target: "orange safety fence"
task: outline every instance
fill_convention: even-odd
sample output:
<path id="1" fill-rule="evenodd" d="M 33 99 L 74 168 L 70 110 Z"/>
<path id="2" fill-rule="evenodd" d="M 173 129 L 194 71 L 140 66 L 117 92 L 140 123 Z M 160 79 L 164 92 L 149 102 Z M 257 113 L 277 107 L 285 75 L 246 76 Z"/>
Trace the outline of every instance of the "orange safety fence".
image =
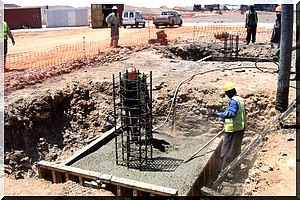
<path id="1" fill-rule="evenodd" d="M 109 46 L 110 38 L 103 38 L 102 40 L 95 42 L 86 42 L 69 45 L 63 45 L 47 50 L 39 52 L 28 52 L 17 54 L 11 54 L 7 56 L 6 63 L 7 68 L 12 69 L 20 69 L 42 67 L 53 66 L 62 64 L 80 59 L 88 59 L 100 54 L 108 52 L 112 49 Z M 122 46 L 131 46 L 148 44 L 148 40 L 157 38 L 156 32 L 163 30 L 167 35 L 167 39 L 171 42 L 191 41 L 194 42 L 223 42 L 216 38 L 215 39 L 215 34 L 219 34 L 225 32 L 234 35 L 239 35 L 240 41 L 244 41 L 246 36 L 246 29 L 242 26 L 214 25 L 209 26 L 171 27 L 170 28 L 158 29 L 154 27 L 150 27 L 138 30 L 129 35 L 124 35 L 120 30 L 120 39 L 119 44 Z M 259 27 L 257 30 L 257 37 L 256 41 L 259 42 L 266 43 L 270 41 L 272 30 Z M 295 42 L 295 33 L 293 39 Z"/>

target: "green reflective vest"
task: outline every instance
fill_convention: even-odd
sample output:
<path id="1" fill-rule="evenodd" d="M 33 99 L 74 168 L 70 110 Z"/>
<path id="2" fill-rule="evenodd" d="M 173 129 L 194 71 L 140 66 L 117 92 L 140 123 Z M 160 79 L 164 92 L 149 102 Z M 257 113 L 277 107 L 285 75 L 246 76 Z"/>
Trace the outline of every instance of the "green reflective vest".
<path id="1" fill-rule="evenodd" d="M 238 107 L 239 105 L 238 111 L 235 117 L 233 118 L 225 119 L 225 132 L 230 132 L 228 133 L 244 130 L 246 126 L 246 121 L 245 106 L 244 99 L 238 96 L 233 96 L 232 99 L 238 102 Z"/>
<path id="2" fill-rule="evenodd" d="M 255 10 L 253 14 L 254 14 L 254 22 L 255 24 L 253 25 L 257 25 L 258 21 L 258 18 L 257 13 Z M 250 10 L 246 11 L 246 25 L 249 25 L 248 22 L 249 24 L 249 20 Z"/>
<path id="3" fill-rule="evenodd" d="M 123 87 L 124 87 L 123 91 L 126 91 L 127 95 L 125 97 L 125 101 L 129 103 L 130 104 L 143 105 L 146 103 L 145 94 L 144 95 L 147 85 L 142 84 L 144 83 L 145 75 L 143 74 L 138 74 L 137 76 L 138 80 L 135 80 L 135 87 L 133 88 L 128 88 L 127 84 L 128 82 L 128 80 L 126 75 L 125 73 L 122 77 Z M 139 100 L 139 102 L 134 101 L 137 97 Z M 140 82 L 140 86 L 139 84 Z M 136 91 L 133 91 L 134 90 Z"/>
<path id="4" fill-rule="evenodd" d="M 8 28 L 7 23 L 3 21 L 3 31 L 4 39 L 7 39 L 8 32 Z"/>

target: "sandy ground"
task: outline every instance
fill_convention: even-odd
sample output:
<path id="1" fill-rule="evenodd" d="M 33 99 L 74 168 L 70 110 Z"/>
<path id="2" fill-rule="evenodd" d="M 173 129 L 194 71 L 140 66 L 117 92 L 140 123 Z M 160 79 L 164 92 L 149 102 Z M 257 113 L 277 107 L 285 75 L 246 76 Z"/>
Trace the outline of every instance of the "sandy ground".
<path id="1" fill-rule="evenodd" d="M 16 44 L 14 46 L 10 44 L 9 49 L 9 54 L 19 54 L 19 53 L 32 51 L 33 52 L 39 52 L 44 50 L 49 49 L 62 45 L 81 43 L 84 41 L 87 42 L 95 42 L 108 40 L 110 37 L 109 28 L 97 29 L 92 29 L 87 27 L 83 27 L 73 28 L 71 27 L 67 29 L 43 29 L 21 30 L 14 30 L 13 33 L 15 38 Z M 200 12 L 183 12 L 183 16 L 184 22 L 183 26 L 189 26 L 192 24 L 196 26 L 200 26 L 202 24 L 211 24 L 213 25 L 218 24 L 220 25 L 224 23 L 236 24 L 237 23 L 243 26 L 245 16 L 237 12 L 226 12 L 225 11 L 223 15 L 219 15 L 212 12 L 198 13 Z M 264 26 L 269 23 L 268 28 L 274 23 L 275 17 L 274 13 L 270 12 L 259 12 L 260 20 L 260 24 L 257 26 Z M 133 34 L 141 30 L 141 28 L 129 28 L 125 29 L 121 28 L 120 31 L 120 41 L 129 34 Z M 146 9 L 142 10 L 146 13 L 155 13 L 155 9 L 153 10 Z M 152 26 L 151 20 L 150 25 Z"/>
<path id="2" fill-rule="evenodd" d="M 273 131 L 263 148 L 259 154 L 251 175 L 249 171 L 249 177 L 254 174 L 259 177 L 259 181 L 250 179 L 249 183 L 245 186 L 246 195 L 295 195 L 295 157 L 296 141 L 288 138 L 295 138 L 295 132 L 277 134 L 277 131 Z M 108 29 L 99 29 L 95 30 L 84 28 L 81 29 L 53 31 L 31 32 L 14 32 L 16 42 L 15 46 L 10 45 L 9 54 L 16 54 L 31 51 L 39 51 L 58 46 L 58 45 L 82 42 L 84 36 L 86 41 L 98 41 L 99 39 L 108 38 Z M 16 180 L 12 177 L 5 176 L 5 195 L 111 195 L 111 193 L 106 191 L 97 191 L 85 188 L 72 183 L 58 184 L 53 184 L 47 181 L 38 179 L 24 179 Z M 110 78 L 112 73 L 116 73 L 125 69 L 126 63 L 127 62 L 108 67 L 107 65 L 76 72 L 70 76 L 64 76 L 64 78 L 53 79 L 52 82 L 57 82 L 57 86 L 62 85 L 61 80 L 67 79 L 67 83 L 72 82 L 69 80 L 79 77 L 78 79 L 83 78 L 88 80 L 95 71 L 105 74 L 102 78 Z M 238 84 L 240 88 L 247 88 L 254 91 L 258 86 L 263 90 L 268 90 L 271 94 L 275 91 L 274 80 L 270 81 L 264 77 L 261 78 L 262 83 L 258 81 L 249 87 L 249 74 L 239 78 Z M 36 85 L 23 90 L 18 91 L 12 95 L 20 95 L 25 93 L 30 94 L 32 91 L 44 88 L 50 83 L 46 81 L 44 85 Z M 137 63 L 142 62 L 149 55 L 137 54 L 129 61 Z M 151 57 L 152 60 L 145 61 L 154 66 L 160 66 L 159 61 L 162 58 L 158 55 Z M 184 78 L 182 72 L 170 78 L 173 85 Z M 221 91 L 222 86 L 222 82 L 216 83 L 212 81 Z M 130 29 L 126 30 L 122 29 L 123 33 L 139 30 Z M 161 74 L 166 73 L 165 69 L 158 68 Z M 291 99 L 295 97 L 294 90 L 291 90 Z M 221 21 L 223 16 L 219 16 L 215 21 Z M 141 70 L 149 70 L 149 68 L 141 66 Z M 272 15 L 269 20 L 264 23 L 272 22 Z M 214 79 L 222 75 L 216 74 Z M 199 83 L 206 82 L 200 79 Z M 266 169 L 261 170 L 263 165 Z M 158 74 L 154 79 L 159 78 Z M 231 65 L 236 65 L 236 63 L 231 63 Z M 189 73 L 185 74 L 186 78 Z M 295 123 L 292 119 L 291 123 Z M 273 170 L 269 170 L 271 166 Z M 74 192 L 73 188 L 77 188 Z M 240 76 L 238 73 L 236 76 Z"/>

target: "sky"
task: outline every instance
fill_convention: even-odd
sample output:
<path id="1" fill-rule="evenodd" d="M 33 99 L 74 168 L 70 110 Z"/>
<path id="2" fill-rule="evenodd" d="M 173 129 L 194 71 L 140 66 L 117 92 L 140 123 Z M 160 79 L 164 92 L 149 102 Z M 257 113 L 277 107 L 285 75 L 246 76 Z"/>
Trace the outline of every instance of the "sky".
<path id="1" fill-rule="evenodd" d="M 176 6 L 186 7 L 187 6 L 193 6 L 193 4 L 199 4 L 203 5 L 208 4 L 245 4 L 247 5 L 257 3 L 271 3 L 271 4 L 275 3 L 279 4 L 284 3 L 293 3 L 293 0 L 238 0 L 240 1 L 234 0 L 178 0 L 114 0 L 108 1 L 98 0 L 38 0 L 34 1 L 30 0 L 2 0 L 3 3 L 8 4 L 16 4 L 20 6 L 43 6 L 47 5 L 51 6 L 56 5 L 68 5 L 74 7 L 84 7 L 89 6 L 93 3 L 113 3 L 111 4 L 118 3 L 124 3 L 125 5 L 129 5 L 133 6 L 140 7 L 156 8 L 162 6 L 167 6 L 168 8 L 172 8 Z M 294 3 L 298 2 L 298 0 L 294 0 Z"/>

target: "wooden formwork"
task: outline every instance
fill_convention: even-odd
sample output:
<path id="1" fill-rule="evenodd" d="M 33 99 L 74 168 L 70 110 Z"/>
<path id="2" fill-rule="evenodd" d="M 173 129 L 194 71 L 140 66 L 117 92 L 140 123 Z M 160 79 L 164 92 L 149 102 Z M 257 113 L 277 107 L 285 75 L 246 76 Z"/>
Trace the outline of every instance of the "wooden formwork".
<path id="1" fill-rule="evenodd" d="M 219 144 L 209 160 L 206 164 L 204 168 L 198 177 L 193 186 L 188 193 L 187 196 L 195 196 L 204 195 L 205 197 L 205 194 L 201 192 L 201 188 L 204 186 L 206 186 L 216 179 L 220 171 L 220 155 L 223 142 L 223 139 Z"/>
<path id="2" fill-rule="evenodd" d="M 178 191 L 177 189 L 160 186 L 143 182 L 114 176 L 110 175 L 69 166 L 83 157 L 98 149 L 109 141 L 115 137 L 115 133 L 120 130 L 114 128 L 102 135 L 102 136 L 95 140 L 69 159 L 64 163 L 60 164 L 44 161 L 38 162 L 37 166 L 39 174 L 39 177 L 50 181 L 54 183 L 62 183 L 70 180 L 78 183 L 83 186 L 87 182 L 94 182 L 98 183 L 96 188 L 100 188 L 105 185 L 105 189 L 112 191 L 116 196 L 178 196 Z M 218 169 L 221 146 L 222 142 L 221 142 L 208 161 L 189 191 L 185 196 L 190 196 L 203 195 L 200 189 L 216 178 Z"/>
<path id="3" fill-rule="evenodd" d="M 84 186 L 85 181 L 95 181 L 101 184 L 98 185 L 106 184 L 105 188 L 111 191 L 118 196 L 157 196 L 155 195 L 164 196 L 178 196 L 178 191 L 174 189 L 155 185 L 123 178 L 121 178 L 110 175 L 103 174 L 96 172 L 85 170 L 73 167 L 56 164 L 44 161 L 41 161 L 38 163 L 39 177 L 53 182 L 54 183 L 62 183 L 70 180 L 74 181 Z"/>

